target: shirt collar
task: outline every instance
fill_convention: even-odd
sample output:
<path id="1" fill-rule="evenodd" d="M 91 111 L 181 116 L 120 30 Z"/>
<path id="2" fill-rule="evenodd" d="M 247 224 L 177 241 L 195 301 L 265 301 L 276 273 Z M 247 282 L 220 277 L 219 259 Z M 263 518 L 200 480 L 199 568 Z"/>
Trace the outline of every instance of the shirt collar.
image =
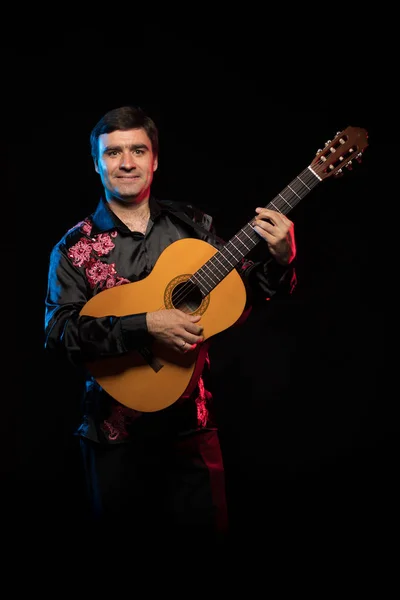
<path id="1" fill-rule="evenodd" d="M 127 228 L 124 224 L 113 212 L 109 207 L 104 197 L 101 197 L 96 209 L 92 216 L 92 235 L 118 228 L 119 229 L 126 230 Z M 150 196 L 149 202 L 150 210 L 150 217 L 153 222 L 162 212 L 162 208 L 160 204 L 154 196 Z"/>

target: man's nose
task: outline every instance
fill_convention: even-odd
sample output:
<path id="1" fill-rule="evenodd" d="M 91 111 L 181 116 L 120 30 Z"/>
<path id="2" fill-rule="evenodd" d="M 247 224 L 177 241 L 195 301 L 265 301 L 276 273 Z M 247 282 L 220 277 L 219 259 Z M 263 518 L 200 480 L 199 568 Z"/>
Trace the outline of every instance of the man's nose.
<path id="1" fill-rule="evenodd" d="M 133 156 L 131 152 L 124 152 L 122 156 L 121 161 L 120 167 L 127 169 L 131 169 L 136 167 L 135 157 Z"/>

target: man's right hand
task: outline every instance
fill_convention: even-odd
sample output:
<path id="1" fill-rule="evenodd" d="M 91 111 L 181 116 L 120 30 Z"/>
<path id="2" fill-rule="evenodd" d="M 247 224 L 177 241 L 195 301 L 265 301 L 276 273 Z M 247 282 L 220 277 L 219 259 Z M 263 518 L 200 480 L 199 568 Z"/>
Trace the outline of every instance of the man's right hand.
<path id="1" fill-rule="evenodd" d="M 178 309 L 164 309 L 159 311 L 149 312 L 146 315 L 148 331 L 154 338 L 172 349 L 180 351 L 184 353 L 195 348 L 197 344 L 203 341 L 202 331 L 203 327 L 198 324 L 201 318 L 201 315 L 190 315 Z"/>

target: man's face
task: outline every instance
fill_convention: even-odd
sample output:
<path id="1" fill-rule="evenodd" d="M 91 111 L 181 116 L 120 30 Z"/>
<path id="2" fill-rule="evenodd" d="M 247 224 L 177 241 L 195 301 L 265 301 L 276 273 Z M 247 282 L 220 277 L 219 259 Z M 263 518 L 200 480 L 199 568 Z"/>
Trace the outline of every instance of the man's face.
<path id="1" fill-rule="evenodd" d="M 133 129 L 125 131 L 118 130 L 110 133 L 100 135 L 98 142 L 99 148 L 98 160 L 95 164 L 96 171 L 100 176 L 105 192 L 107 201 L 113 198 L 125 202 L 139 202 L 149 197 L 153 174 L 159 164 L 157 158 L 153 153 L 150 139 L 144 129 Z"/>

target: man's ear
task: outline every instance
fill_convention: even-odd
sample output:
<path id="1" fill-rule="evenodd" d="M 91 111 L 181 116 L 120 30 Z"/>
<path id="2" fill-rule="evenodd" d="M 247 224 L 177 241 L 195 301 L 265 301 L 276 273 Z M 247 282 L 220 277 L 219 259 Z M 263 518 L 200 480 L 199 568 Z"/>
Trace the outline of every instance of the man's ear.
<path id="1" fill-rule="evenodd" d="M 95 170 L 99 175 L 99 171 L 98 164 L 97 160 L 94 159 L 94 166 Z"/>
<path id="2" fill-rule="evenodd" d="M 158 156 L 156 157 L 154 157 L 153 164 L 153 171 L 156 171 L 158 167 Z"/>

